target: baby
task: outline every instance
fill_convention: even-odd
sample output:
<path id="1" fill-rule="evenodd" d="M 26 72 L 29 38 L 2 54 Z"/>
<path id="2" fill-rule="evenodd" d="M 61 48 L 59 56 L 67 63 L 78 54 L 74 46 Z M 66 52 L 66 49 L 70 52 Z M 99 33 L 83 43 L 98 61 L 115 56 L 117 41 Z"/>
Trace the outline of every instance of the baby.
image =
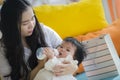
<path id="1" fill-rule="evenodd" d="M 78 41 L 74 38 L 70 37 L 66 37 L 68 38 L 65 38 L 61 44 L 57 47 L 57 49 L 48 48 L 47 46 L 47 48 L 43 48 L 43 51 L 42 51 L 48 59 L 48 60 L 45 64 L 44 69 L 40 70 L 34 79 L 35 80 L 78 80 L 71 74 L 67 75 L 59 76 L 54 75 L 54 71 L 53 69 L 55 65 L 62 64 L 63 61 L 68 61 L 68 60 L 72 63 L 76 65 L 79 65 L 82 61 L 86 55 L 86 53 L 83 45 Z"/>

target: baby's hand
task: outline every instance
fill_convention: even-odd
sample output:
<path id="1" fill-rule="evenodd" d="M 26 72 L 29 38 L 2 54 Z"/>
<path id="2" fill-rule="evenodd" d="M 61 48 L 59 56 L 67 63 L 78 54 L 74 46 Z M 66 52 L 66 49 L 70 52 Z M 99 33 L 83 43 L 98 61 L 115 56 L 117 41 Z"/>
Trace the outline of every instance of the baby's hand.
<path id="1" fill-rule="evenodd" d="M 55 54 L 53 49 L 49 47 L 45 47 L 47 48 L 44 48 L 43 53 L 48 57 L 46 58 L 52 59 L 54 57 L 54 53 Z"/>

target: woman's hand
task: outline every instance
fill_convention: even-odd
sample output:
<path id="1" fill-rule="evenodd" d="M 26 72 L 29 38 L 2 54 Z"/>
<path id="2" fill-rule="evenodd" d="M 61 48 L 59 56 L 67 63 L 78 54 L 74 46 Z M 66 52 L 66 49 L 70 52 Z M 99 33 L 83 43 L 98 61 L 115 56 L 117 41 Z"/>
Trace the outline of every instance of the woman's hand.
<path id="1" fill-rule="evenodd" d="M 39 70 L 43 68 L 45 63 L 47 60 L 47 58 L 46 58 L 42 60 L 38 60 L 38 65 L 31 71 L 30 76 L 30 80 L 33 80 L 36 75 L 37 74 Z"/>
<path id="2" fill-rule="evenodd" d="M 53 70 L 54 70 L 54 74 L 57 76 L 59 76 L 69 74 L 75 74 L 73 73 L 77 70 L 78 66 L 74 64 L 73 64 L 69 61 L 63 61 L 63 64 L 56 65 Z"/>

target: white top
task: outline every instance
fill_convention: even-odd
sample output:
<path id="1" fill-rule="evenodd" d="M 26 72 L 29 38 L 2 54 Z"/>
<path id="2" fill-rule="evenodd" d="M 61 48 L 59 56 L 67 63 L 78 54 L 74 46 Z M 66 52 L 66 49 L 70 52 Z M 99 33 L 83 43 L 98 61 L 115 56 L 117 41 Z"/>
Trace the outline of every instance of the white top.
<path id="1" fill-rule="evenodd" d="M 57 58 L 56 56 L 53 58 L 48 60 L 45 64 L 45 69 L 53 72 L 53 67 L 58 64 L 62 64 L 62 63 L 64 60 L 69 61 L 73 64 L 76 65 L 78 64 L 78 61 L 77 60 L 73 60 L 73 57 L 70 55 L 69 55 L 65 58 Z"/>
<path id="2" fill-rule="evenodd" d="M 62 41 L 62 40 L 56 32 L 50 28 L 42 24 L 41 25 L 45 35 L 45 39 L 48 45 L 54 48 L 55 47 L 59 45 Z M 3 52 L 3 49 L 1 45 L 0 46 L 0 75 L 4 75 L 2 76 L 7 75 L 10 73 L 11 69 L 9 65 L 7 60 L 4 55 L 6 54 Z M 27 61 L 29 57 L 31 52 L 30 49 L 26 48 L 24 48 L 25 52 L 25 60 Z"/>
<path id="3" fill-rule="evenodd" d="M 62 39 L 60 37 L 54 30 L 49 27 L 45 25 L 41 24 L 41 26 L 43 30 L 45 35 L 45 39 L 49 47 L 51 47 L 56 48 L 58 45 L 62 43 Z"/>

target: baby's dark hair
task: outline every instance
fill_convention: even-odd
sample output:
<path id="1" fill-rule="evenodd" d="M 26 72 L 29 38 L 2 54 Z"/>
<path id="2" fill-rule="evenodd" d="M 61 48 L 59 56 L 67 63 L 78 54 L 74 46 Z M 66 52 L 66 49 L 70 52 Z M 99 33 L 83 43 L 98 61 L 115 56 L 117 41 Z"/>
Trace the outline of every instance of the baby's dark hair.
<path id="1" fill-rule="evenodd" d="M 63 39 L 63 41 L 72 43 L 75 47 L 76 45 L 76 50 L 74 55 L 73 58 L 73 59 L 78 61 L 78 65 L 81 63 L 86 56 L 87 55 L 83 44 L 76 39 L 72 37 L 67 37 Z"/>

